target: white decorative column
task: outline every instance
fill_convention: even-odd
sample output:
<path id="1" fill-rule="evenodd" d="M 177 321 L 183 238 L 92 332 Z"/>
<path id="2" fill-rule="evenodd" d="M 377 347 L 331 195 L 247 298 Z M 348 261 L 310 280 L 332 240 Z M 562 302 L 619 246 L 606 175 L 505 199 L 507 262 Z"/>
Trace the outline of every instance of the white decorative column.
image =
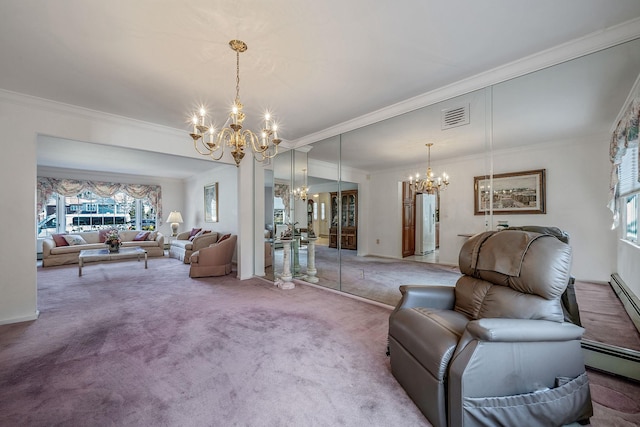
<path id="1" fill-rule="evenodd" d="M 320 280 L 316 277 L 317 271 L 315 265 L 315 243 L 318 237 L 308 237 L 307 252 L 307 277 L 305 280 L 311 283 L 316 283 Z"/>
<path id="2" fill-rule="evenodd" d="M 278 286 L 281 289 L 292 289 L 296 286 L 292 281 L 292 275 L 290 270 L 290 266 L 291 240 L 287 239 L 284 239 L 280 241 L 283 245 L 283 269 L 282 273 L 279 278 L 274 284 Z"/>

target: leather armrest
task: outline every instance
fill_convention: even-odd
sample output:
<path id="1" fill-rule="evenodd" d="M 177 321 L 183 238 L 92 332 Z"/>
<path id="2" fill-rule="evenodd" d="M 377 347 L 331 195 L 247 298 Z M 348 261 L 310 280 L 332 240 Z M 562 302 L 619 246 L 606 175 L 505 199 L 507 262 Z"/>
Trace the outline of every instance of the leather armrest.
<path id="1" fill-rule="evenodd" d="M 455 288 L 452 286 L 434 286 L 412 285 L 403 285 L 399 288 L 402 295 L 402 298 L 395 310 L 417 307 L 424 307 L 436 309 L 453 309 L 455 304 Z"/>
<path id="2" fill-rule="evenodd" d="M 583 328 L 567 322 L 562 323 L 543 320 L 517 319 L 493 318 L 486 318 L 469 322 L 466 329 L 471 337 L 480 341 L 509 342 L 567 341 L 580 339 L 585 331 Z"/>

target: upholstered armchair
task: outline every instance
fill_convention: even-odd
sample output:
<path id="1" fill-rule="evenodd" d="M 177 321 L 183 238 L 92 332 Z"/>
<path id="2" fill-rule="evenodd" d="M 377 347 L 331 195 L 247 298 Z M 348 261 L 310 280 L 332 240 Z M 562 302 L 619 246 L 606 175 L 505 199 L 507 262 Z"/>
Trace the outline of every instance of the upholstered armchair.
<path id="1" fill-rule="evenodd" d="M 462 276 L 454 286 L 401 286 L 402 299 L 389 318 L 389 350 L 392 373 L 415 403 L 435 427 L 454 426 L 558 426 L 576 421 L 586 421 L 593 414 L 580 340 L 584 331 L 581 327 L 565 321 L 560 299 L 569 281 L 571 260 L 570 246 L 552 235 L 516 230 L 476 234 L 464 244 L 459 255 L 459 264 Z"/>
<path id="2" fill-rule="evenodd" d="M 217 243 L 212 244 L 191 254 L 191 261 L 189 277 L 197 277 L 220 276 L 230 274 L 232 270 L 232 260 L 235 252 L 237 237 L 236 235 L 230 235 L 230 237 Z"/>
<path id="3" fill-rule="evenodd" d="M 202 233 L 198 232 L 192 239 L 190 234 L 193 230 L 180 233 L 170 241 L 169 256 L 181 260 L 186 264 L 190 263 L 192 254 L 197 251 L 217 242 L 221 235 L 214 231 L 206 230 Z"/>

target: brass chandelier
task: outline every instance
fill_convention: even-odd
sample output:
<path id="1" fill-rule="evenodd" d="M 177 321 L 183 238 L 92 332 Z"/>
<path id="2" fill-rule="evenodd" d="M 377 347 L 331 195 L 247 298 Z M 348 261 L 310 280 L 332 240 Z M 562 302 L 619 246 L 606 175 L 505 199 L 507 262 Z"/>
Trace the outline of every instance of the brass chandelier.
<path id="1" fill-rule="evenodd" d="M 282 140 L 278 138 L 276 123 L 269 112 L 265 113 L 264 124 L 259 136 L 250 130 L 242 128 L 245 115 L 242 111 L 243 107 L 239 95 L 240 88 L 239 65 L 239 53 L 247 51 L 247 46 L 242 40 L 230 40 L 229 45 L 236 53 L 236 97 L 228 118 L 221 130 L 216 130 L 214 126 L 210 121 L 204 107 L 200 108 L 198 114 L 194 113 L 192 118 L 193 132 L 189 134 L 193 139 L 195 149 L 199 154 L 209 156 L 214 160 L 220 160 L 224 153 L 224 146 L 232 148 L 231 153 L 238 167 L 245 154 L 245 147 L 250 146 L 254 157 L 258 162 L 263 162 L 276 156 L 278 152 L 278 146 Z"/>
<path id="2" fill-rule="evenodd" d="M 434 178 L 434 174 L 431 168 L 430 161 L 430 150 L 433 143 L 427 143 L 426 146 L 428 150 L 428 159 L 426 175 L 424 178 L 420 178 L 419 174 L 415 174 L 415 183 L 413 175 L 409 177 L 410 185 L 413 191 L 418 193 L 435 194 L 440 191 L 443 191 L 449 185 L 449 176 L 444 172 L 441 177 Z"/>
<path id="3" fill-rule="evenodd" d="M 306 169 L 302 169 L 304 176 L 304 185 L 293 190 L 293 194 L 294 198 L 299 200 L 306 201 L 308 197 L 309 188 L 307 185 L 307 176 Z"/>

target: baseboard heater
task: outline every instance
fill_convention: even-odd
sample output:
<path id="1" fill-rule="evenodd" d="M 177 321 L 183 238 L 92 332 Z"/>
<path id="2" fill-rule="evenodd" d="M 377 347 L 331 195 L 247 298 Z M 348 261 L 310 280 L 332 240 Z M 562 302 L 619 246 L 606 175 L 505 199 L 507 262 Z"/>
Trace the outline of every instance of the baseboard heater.
<path id="1" fill-rule="evenodd" d="M 615 273 L 611 275 L 611 286 L 618 297 L 623 304 L 625 309 L 638 331 L 640 332 L 640 301 L 637 296 L 633 293 L 618 274 Z"/>
<path id="2" fill-rule="evenodd" d="M 628 378 L 636 381 L 640 381 L 640 352 L 624 348 L 613 346 L 599 342 L 583 340 L 581 344 L 585 360 L 585 365 L 594 369 Z"/>
<path id="3" fill-rule="evenodd" d="M 584 354 L 586 366 L 598 370 L 618 375 L 638 381 L 640 381 L 640 352 L 638 351 L 589 340 L 583 340 L 581 344 Z M 617 274 L 612 274 L 610 285 L 624 306 L 626 311 L 637 329 L 640 331 L 640 301 Z"/>

